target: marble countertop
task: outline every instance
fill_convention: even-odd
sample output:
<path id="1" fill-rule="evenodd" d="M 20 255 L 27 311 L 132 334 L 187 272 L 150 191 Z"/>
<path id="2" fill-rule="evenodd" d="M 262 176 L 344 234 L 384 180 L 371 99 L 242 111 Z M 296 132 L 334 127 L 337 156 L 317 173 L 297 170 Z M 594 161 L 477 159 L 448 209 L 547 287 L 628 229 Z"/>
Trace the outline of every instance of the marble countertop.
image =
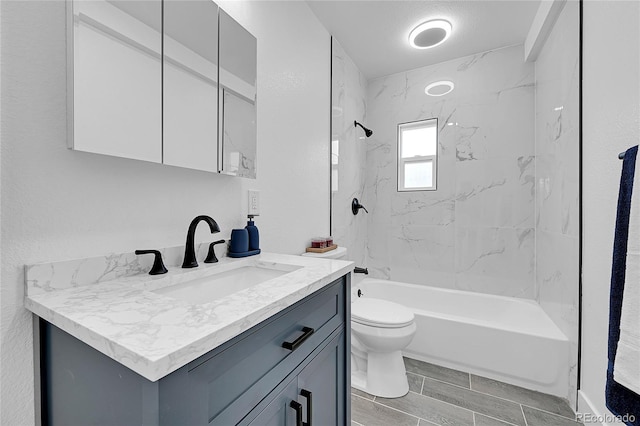
<path id="1" fill-rule="evenodd" d="M 27 293 L 25 305 L 30 311 L 129 368 L 151 381 L 156 381 L 330 283 L 352 270 L 353 262 L 268 253 L 263 253 L 257 256 L 239 259 L 223 258 L 216 264 L 200 264 L 199 268 L 188 269 L 170 266 L 168 274 L 156 276 L 141 274 L 119 278 L 94 284 L 51 289 L 44 291 L 28 291 L 35 280 L 27 280 Z M 208 303 L 194 304 L 157 293 L 153 291 L 241 266 L 249 266 L 261 263 L 285 264 L 301 267 L 296 270 Z"/>

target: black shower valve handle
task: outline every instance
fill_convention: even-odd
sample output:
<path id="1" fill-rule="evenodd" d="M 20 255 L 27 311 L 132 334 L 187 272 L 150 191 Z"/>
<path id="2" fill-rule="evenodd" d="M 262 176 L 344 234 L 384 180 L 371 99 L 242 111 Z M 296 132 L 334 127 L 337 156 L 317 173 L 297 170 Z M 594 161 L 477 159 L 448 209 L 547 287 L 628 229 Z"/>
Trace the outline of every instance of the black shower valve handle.
<path id="1" fill-rule="evenodd" d="M 136 250 L 135 253 L 136 255 L 149 254 L 154 254 L 154 262 L 152 267 L 150 271 L 149 270 L 149 275 L 158 275 L 167 273 L 168 271 L 165 266 L 162 259 L 162 253 L 158 250 Z"/>
<path id="2" fill-rule="evenodd" d="M 363 209 L 367 214 L 368 212 L 368 210 L 361 204 L 360 203 L 357 198 L 355 198 L 352 200 L 352 204 L 351 209 L 352 207 L 352 213 L 355 215 L 357 215 L 360 209 Z"/>

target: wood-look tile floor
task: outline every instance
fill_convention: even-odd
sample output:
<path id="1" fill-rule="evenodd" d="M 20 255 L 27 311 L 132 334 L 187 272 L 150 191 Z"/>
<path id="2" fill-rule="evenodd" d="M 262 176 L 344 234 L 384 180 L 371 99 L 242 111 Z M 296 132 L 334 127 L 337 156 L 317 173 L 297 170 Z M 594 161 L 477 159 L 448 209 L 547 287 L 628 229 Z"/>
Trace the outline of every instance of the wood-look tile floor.
<path id="1" fill-rule="evenodd" d="M 411 359 L 405 357 L 405 362 L 410 390 L 408 394 L 400 398 L 388 399 L 374 396 L 352 388 L 352 426 L 503 426 L 507 425 L 526 426 L 574 426 L 582 424 L 575 421 L 575 414 L 566 401 L 560 398 L 467 373 Z"/>

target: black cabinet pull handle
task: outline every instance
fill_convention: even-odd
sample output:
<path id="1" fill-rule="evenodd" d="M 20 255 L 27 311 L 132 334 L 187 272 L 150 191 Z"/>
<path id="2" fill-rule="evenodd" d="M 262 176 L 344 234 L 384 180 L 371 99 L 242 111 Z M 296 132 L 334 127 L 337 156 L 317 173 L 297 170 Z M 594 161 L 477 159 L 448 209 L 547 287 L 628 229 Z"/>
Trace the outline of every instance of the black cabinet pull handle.
<path id="1" fill-rule="evenodd" d="M 296 349 L 307 339 L 314 333 L 314 329 L 309 327 L 302 327 L 303 334 L 301 335 L 292 342 L 286 341 L 282 343 L 282 347 L 292 351 Z"/>
<path id="2" fill-rule="evenodd" d="M 299 402 L 295 401 L 292 400 L 290 403 L 290 407 L 294 409 L 296 412 L 296 426 L 303 426 L 302 417 L 302 406 Z"/>
<path id="3" fill-rule="evenodd" d="M 302 426 L 312 426 L 312 392 L 308 390 L 304 389 L 301 389 L 300 394 L 302 396 L 307 399 L 307 422 L 302 424 L 304 425 Z"/>

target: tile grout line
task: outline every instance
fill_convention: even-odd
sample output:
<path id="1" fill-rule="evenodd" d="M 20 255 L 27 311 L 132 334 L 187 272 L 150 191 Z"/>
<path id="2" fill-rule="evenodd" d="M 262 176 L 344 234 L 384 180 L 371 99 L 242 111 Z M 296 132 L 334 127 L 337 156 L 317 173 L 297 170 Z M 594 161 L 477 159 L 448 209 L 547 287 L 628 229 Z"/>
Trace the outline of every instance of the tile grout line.
<path id="1" fill-rule="evenodd" d="M 426 380 L 427 379 L 439 382 L 440 383 L 441 383 L 453 386 L 458 388 L 467 390 L 471 390 L 472 389 L 452 383 L 442 380 L 426 376 L 423 376 L 424 380 L 423 381 L 423 385 Z"/>
<path id="2" fill-rule="evenodd" d="M 353 392 L 351 392 L 349 393 L 353 396 L 357 396 L 363 399 L 370 400 L 368 401 L 373 401 L 375 397 L 374 395 L 370 395 L 373 397 L 370 399 L 366 397 Z"/>
<path id="3" fill-rule="evenodd" d="M 556 413 L 543 409 L 535 407 L 525 403 L 513 400 L 498 396 L 488 393 L 477 390 L 471 389 L 476 392 L 484 394 L 489 396 L 507 401 L 513 402 L 517 404 L 525 406 L 529 408 L 535 409 L 543 412 L 575 421 L 575 419 Z M 552 395 L 540 392 L 539 393 L 543 395 L 555 397 L 562 399 L 562 398 Z M 509 384 L 504 382 L 500 382 L 493 379 L 488 380 L 493 380 L 499 383 L 504 383 L 511 386 L 518 387 L 518 386 Z M 539 392 L 525 388 L 520 387 L 526 391 Z M 470 389 L 471 387 L 471 379 L 470 381 Z M 572 411 L 574 410 L 570 407 L 569 407 Z M 484 377 L 482 376 L 476 376 L 479 377 Z M 437 380 L 436 378 L 432 380 Z"/>
<path id="4" fill-rule="evenodd" d="M 422 418 L 421 417 L 414 415 L 416 414 L 411 414 L 395 408 L 393 407 L 388 406 L 378 402 L 370 400 L 366 398 L 360 397 L 362 396 L 351 394 L 366 401 L 372 402 L 375 404 L 380 405 L 384 407 L 401 413 L 418 419 L 418 423 Z M 422 419 L 426 421 L 428 420 L 424 419 Z"/>
<path id="5" fill-rule="evenodd" d="M 457 405 L 435 398 L 431 397 L 427 395 L 419 394 L 415 392 L 409 391 L 409 392 L 444 404 L 450 405 L 459 409 L 471 412 L 473 415 L 473 410 L 470 410 L 464 407 Z M 397 411 L 404 412 L 384 404 L 381 402 L 376 402 L 376 403 L 385 407 L 393 409 Z M 435 423 L 428 420 L 418 416 L 417 417 L 428 422 Z M 411 416 L 416 417 L 416 415 L 407 413 L 405 413 Z"/>
<path id="6" fill-rule="evenodd" d="M 520 404 L 520 405 L 531 409 L 543 412 L 547 414 L 569 420 L 576 421 L 575 416 L 574 414 L 574 418 L 564 416 L 564 415 L 559 414 L 542 409 L 534 407 L 531 406 L 523 403 Z"/>
<path id="7" fill-rule="evenodd" d="M 525 424 L 525 426 L 528 426 L 528 424 L 525 413 L 524 414 L 523 406 L 524 405 L 520 404 L 521 412 L 523 416 Z"/>
<path id="8" fill-rule="evenodd" d="M 521 407 L 522 412 L 522 404 L 516 402 L 493 396 L 494 395 L 487 394 L 469 389 L 454 385 L 453 386 L 483 395 L 512 403 L 513 403 Z M 455 407 L 476 413 L 476 412 L 467 408 L 436 398 L 421 393 L 420 395 L 434 400 L 443 403 L 451 405 Z M 508 422 L 504 420 L 493 417 L 482 413 L 477 413 L 482 415 L 508 424 L 513 425 L 513 423 Z M 432 379 L 441 383 L 445 383 L 447 382 L 442 382 L 436 379 Z M 524 412 L 523 415 L 524 418 Z M 526 418 L 525 421 L 526 424 Z"/>
<path id="9" fill-rule="evenodd" d="M 469 380 L 469 386 L 468 388 L 445 380 L 439 379 L 410 371 L 406 370 L 406 372 L 411 374 L 414 375 L 422 377 L 424 379 L 428 379 L 426 378 L 433 380 L 443 383 L 458 387 L 469 390 L 470 388 L 470 377 Z M 456 371 L 460 371 L 458 370 L 453 370 Z M 470 373 L 465 373 L 468 374 Z"/>
<path id="10" fill-rule="evenodd" d="M 513 400 L 498 396 L 488 393 L 477 390 L 471 389 L 471 380 L 470 383 L 470 388 L 468 388 L 440 380 L 425 376 L 425 382 L 423 382 L 423 388 L 427 378 L 434 381 L 441 383 L 448 384 L 452 386 L 470 391 L 487 396 L 509 402 L 514 403 L 518 405 L 523 405 L 529 408 L 535 409 L 550 414 L 567 419 L 576 421 L 569 417 L 568 417 L 542 409 L 530 406 L 530 405 L 522 403 L 518 401 Z M 548 395 L 547 393 L 542 395 Z M 529 390 L 524 388 L 522 389 Z"/>
<path id="11" fill-rule="evenodd" d="M 431 380 L 441 383 L 448 384 L 457 388 L 465 390 L 476 393 L 482 395 L 508 402 L 513 403 L 517 405 L 523 405 L 519 402 L 500 397 L 490 394 L 476 390 L 475 390 L 457 385 L 448 383 L 437 379 L 429 378 Z M 439 401 L 441 401 L 441 400 L 434 398 L 435 399 Z M 423 389 L 424 387 L 424 382 L 423 384 Z M 422 396 L 428 396 L 426 395 L 422 394 L 424 395 Z M 426 379 L 425 377 L 425 381 L 426 383 Z"/>
<path id="12" fill-rule="evenodd" d="M 473 422 L 473 426 L 476 426 L 476 412 L 473 412 L 472 415 Z"/>
<path id="13" fill-rule="evenodd" d="M 519 426 L 515 424 L 489 415 L 477 412 L 474 412 L 474 414 L 478 414 L 491 419 L 494 420 L 495 420 L 510 426 Z"/>

